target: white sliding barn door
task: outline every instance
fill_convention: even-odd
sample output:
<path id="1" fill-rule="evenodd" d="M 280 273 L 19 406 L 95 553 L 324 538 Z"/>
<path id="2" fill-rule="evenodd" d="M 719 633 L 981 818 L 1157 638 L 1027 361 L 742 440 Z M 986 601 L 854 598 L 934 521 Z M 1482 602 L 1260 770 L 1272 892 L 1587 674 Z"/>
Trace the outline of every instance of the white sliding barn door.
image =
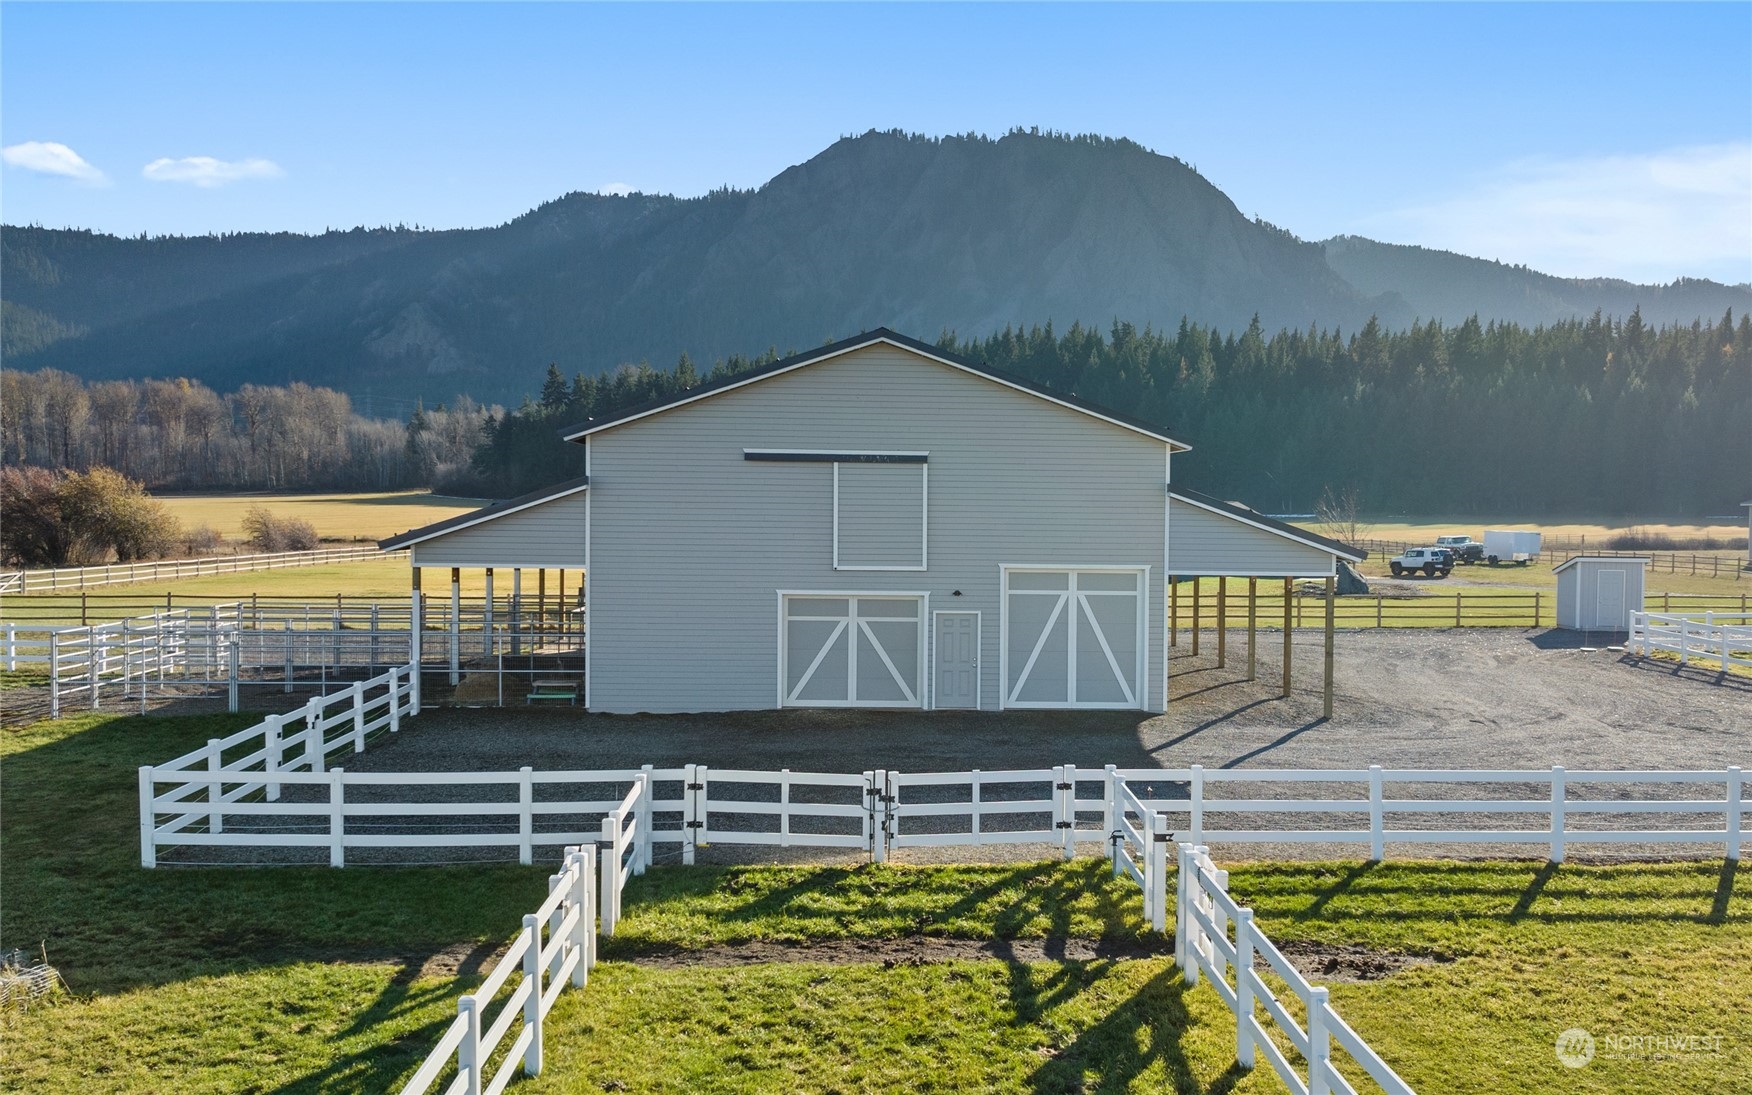
<path id="1" fill-rule="evenodd" d="M 1130 568 L 1074 569 L 1004 568 L 1003 706 L 1011 708 L 1143 708 L 1146 650 L 1145 620 L 1146 570 Z"/>
<path id="2" fill-rule="evenodd" d="M 781 706 L 811 707 L 922 707 L 923 601 L 920 597 L 887 595 L 863 596 L 782 595 Z"/>

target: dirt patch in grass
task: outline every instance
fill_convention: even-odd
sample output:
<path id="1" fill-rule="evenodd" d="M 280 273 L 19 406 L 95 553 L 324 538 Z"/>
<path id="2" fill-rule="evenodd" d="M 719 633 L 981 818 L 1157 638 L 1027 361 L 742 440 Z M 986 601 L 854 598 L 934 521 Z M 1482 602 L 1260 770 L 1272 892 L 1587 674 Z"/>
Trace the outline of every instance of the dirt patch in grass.
<path id="1" fill-rule="evenodd" d="M 1380 980 L 1409 967 L 1453 962 L 1454 957 L 1443 954 L 1417 955 L 1373 948 L 1362 944 L 1332 944 L 1308 940 L 1294 940 L 1279 945 L 1279 950 L 1303 976 L 1315 982 L 1363 982 Z M 1255 967 L 1265 968 L 1264 960 L 1258 960 Z"/>
<path id="2" fill-rule="evenodd" d="M 614 959 L 657 968 L 707 967 L 719 968 L 781 963 L 816 963 L 833 965 L 878 964 L 889 967 L 926 965 L 965 960 L 998 960 L 1020 963 L 1144 959 L 1172 954 L 1172 940 L 1104 940 L 1080 938 L 1009 940 L 954 939 L 912 936 L 893 939 L 835 940 L 803 944 L 760 942 L 715 945 L 698 948 L 644 946 L 613 955 Z"/>

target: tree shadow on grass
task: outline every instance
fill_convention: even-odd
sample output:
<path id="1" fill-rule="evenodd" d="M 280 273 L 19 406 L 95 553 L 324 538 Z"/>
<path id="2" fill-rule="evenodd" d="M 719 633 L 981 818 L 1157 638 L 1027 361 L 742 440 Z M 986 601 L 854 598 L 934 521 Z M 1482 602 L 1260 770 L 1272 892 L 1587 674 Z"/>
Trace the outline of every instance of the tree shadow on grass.
<path id="1" fill-rule="evenodd" d="M 1228 1095 L 1248 1072 L 1234 1061 L 1208 1084 L 1197 1078 L 1181 1040 L 1192 1020 L 1182 998 L 1187 989 L 1177 967 L 1167 965 L 1128 999 L 1109 1010 L 1100 1020 L 1081 1032 L 1067 1046 L 1049 1048 L 1051 1056 L 1029 1076 L 1029 1090 L 1040 1095 L 1065 1095 L 1089 1091 L 1125 1091 L 1159 1061 L 1176 1091 L 1182 1095 Z M 1012 966 L 1012 1000 L 1019 1022 L 1035 1022 L 1051 1008 L 1090 988 L 1112 971 L 1111 963 L 1067 963 L 1043 979 L 1027 966 Z"/>
<path id="2" fill-rule="evenodd" d="M 797 877 L 711 913 L 717 921 L 756 926 L 769 919 L 837 926 L 848 918 L 903 919 L 890 934 L 951 935 L 957 922 L 972 921 L 980 938 L 1013 939 L 1023 937 L 1068 938 L 1078 912 L 1097 922 L 1099 940 L 1134 940 L 1140 932 L 1136 892 L 1123 885 L 1108 885 L 1107 862 L 1086 857 L 1071 867 L 1051 860 L 981 868 L 982 877 L 976 884 L 963 873 L 952 886 L 927 891 L 935 900 L 918 901 L 920 876 L 886 872 L 883 868 L 816 868 L 801 870 Z M 648 873 L 627 895 L 628 915 L 636 917 L 640 907 L 680 898 L 705 897 L 720 889 L 734 896 L 746 871 L 741 868 L 658 868 Z M 635 938 L 605 940 L 605 957 L 627 958 L 650 952 L 651 946 Z M 833 898 L 842 886 L 856 891 L 863 904 L 848 907 Z M 914 897 L 900 910 L 888 904 L 889 891 Z M 826 937 L 839 937 L 845 933 L 828 931 Z"/>

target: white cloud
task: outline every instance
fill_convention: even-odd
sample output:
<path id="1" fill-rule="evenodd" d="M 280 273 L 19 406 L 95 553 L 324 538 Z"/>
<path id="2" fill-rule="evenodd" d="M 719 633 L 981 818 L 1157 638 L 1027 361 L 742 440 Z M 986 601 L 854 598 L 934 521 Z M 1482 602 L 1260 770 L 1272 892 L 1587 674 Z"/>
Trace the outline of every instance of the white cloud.
<path id="1" fill-rule="evenodd" d="M 104 173 L 86 161 L 67 145 L 56 142 L 29 141 L 0 149 L 0 159 L 8 165 L 39 173 L 64 177 L 91 185 L 105 185 L 109 180 Z"/>
<path id="2" fill-rule="evenodd" d="M 1752 143 L 1674 148 L 1654 153 L 1565 159 L 1539 158 L 1517 161 L 1478 175 L 1454 193 L 1367 219 L 1357 226 L 1360 233 L 1514 263 L 1562 276 L 1614 276 L 1642 282 L 1667 282 L 1678 276 L 1705 276 L 1732 283 L 1752 280 Z"/>
<path id="3" fill-rule="evenodd" d="M 188 183 L 203 188 L 212 188 L 243 180 L 277 178 L 285 173 L 278 165 L 269 160 L 256 158 L 234 161 L 223 161 L 212 157 L 195 156 L 176 159 L 161 158 L 148 163 L 142 170 L 143 176 L 151 181 Z"/>
<path id="4" fill-rule="evenodd" d="M 597 191 L 600 195 L 621 196 L 628 195 L 634 192 L 634 187 L 624 182 L 612 182 L 599 187 Z"/>

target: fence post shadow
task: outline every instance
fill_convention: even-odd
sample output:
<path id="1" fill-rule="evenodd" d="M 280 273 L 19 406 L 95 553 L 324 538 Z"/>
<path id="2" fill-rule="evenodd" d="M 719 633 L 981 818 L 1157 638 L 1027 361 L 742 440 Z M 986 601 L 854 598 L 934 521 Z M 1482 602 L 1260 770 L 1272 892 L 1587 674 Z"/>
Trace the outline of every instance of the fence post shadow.
<path id="1" fill-rule="evenodd" d="M 1707 923 L 1718 926 L 1726 923 L 1730 903 L 1732 898 L 1739 866 L 1739 860 L 1725 858 L 1718 880 L 1710 913 L 1706 919 Z"/>

